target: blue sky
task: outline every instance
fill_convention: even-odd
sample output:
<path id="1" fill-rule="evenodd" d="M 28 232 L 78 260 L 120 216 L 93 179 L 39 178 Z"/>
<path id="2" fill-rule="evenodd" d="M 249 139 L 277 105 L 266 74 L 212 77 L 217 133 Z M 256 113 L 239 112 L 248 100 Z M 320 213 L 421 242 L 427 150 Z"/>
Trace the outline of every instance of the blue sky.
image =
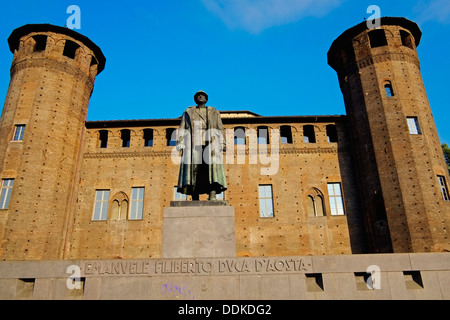
<path id="1" fill-rule="evenodd" d="M 31 23 L 48 23 L 64 26 L 69 16 L 66 12 L 68 5 L 78 5 L 81 10 L 81 30 L 76 30 L 87 36 L 101 48 L 107 58 L 106 69 L 98 76 L 89 107 L 88 120 L 170 118 L 179 117 L 187 106 L 193 105 L 193 95 L 198 90 L 205 90 L 210 96 L 209 104 L 221 110 L 249 110 L 262 115 L 313 115 L 346 114 L 335 70 L 327 65 L 327 52 L 334 39 L 347 29 L 361 22 L 371 15 L 366 13 L 368 6 L 374 4 L 380 7 L 382 16 L 402 16 L 417 22 L 424 33 L 421 44 L 418 49 L 425 85 L 442 142 L 450 143 L 449 105 L 450 0 L 373 0 L 369 1 L 353 0 L 188 0 L 112 1 L 16 0 L 0 2 L 0 101 L 4 102 L 10 78 L 9 73 L 12 57 L 7 45 L 7 38 L 15 28 Z"/>

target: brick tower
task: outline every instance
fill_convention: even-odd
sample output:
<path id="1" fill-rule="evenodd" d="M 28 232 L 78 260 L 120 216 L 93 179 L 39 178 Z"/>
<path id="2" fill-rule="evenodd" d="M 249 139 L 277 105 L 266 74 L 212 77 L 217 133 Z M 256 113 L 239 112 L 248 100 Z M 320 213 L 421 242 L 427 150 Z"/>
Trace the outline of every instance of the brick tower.
<path id="1" fill-rule="evenodd" d="M 372 252 L 436 252 L 450 249 L 450 205 L 447 186 L 449 177 L 435 124 L 420 72 L 420 64 L 416 48 L 419 45 L 422 33 L 416 24 L 404 18 L 396 18 L 387 17 L 381 19 L 381 28 L 369 30 L 365 22 L 346 31 L 334 41 L 328 54 L 329 63 L 337 72 L 349 120 L 361 196 L 365 213 L 370 244 Z"/>
<path id="2" fill-rule="evenodd" d="M 92 41 L 78 33 L 69 29 L 46 24 L 26 25 L 14 30 L 8 40 L 10 49 L 14 56 L 11 68 L 11 79 L 0 122 L 0 175 L 2 186 L 2 201 L 0 205 L 0 260 L 50 260 L 62 258 L 62 248 L 74 198 L 74 191 L 89 101 L 94 85 L 95 78 L 104 68 L 106 59 L 101 51 Z"/>

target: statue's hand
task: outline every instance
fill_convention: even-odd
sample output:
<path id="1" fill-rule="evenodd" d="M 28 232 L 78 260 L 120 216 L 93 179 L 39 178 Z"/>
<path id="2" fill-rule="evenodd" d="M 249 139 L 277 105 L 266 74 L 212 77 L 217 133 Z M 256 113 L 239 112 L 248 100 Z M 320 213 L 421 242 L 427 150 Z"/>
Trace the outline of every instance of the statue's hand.
<path id="1" fill-rule="evenodd" d="M 181 151 L 185 149 L 185 146 L 182 144 L 177 144 L 176 146 L 176 150 L 179 151 Z"/>

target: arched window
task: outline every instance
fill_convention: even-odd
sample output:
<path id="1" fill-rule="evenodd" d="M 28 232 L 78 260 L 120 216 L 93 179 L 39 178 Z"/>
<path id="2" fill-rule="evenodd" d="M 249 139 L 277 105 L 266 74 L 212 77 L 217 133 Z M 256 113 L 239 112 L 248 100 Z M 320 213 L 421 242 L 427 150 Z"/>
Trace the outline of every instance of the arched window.
<path id="1" fill-rule="evenodd" d="M 107 148 L 108 140 L 108 131 L 106 130 L 103 130 L 99 131 L 99 141 L 100 143 L 99 147 L 102 148 Z"/>
<path id="2" fill-rule="evenodd" d="M 36 35 L 32 37 L 34 39 L 36 43 L 34 48 L 34 52 L 40 52 L 45 51 L 47 44 L 47 35 Z"/>
<path id="3" fill-rule="evenodd" d="M 325 216 L 323 196 L 321 192 L 317 189 L 313 188 L 310 192 L 308 196 L 306 198 L 306 205 L 307 213 L 309 217 L 318 217 Z"/>
<path id="4" fill-rule="evenodd" d="M 315 130 L 314 126 L 312 125 L 305 125 L 303 128 L 304 142 L 307 143 L 316 143 Z"/>
<path id="5" fill-rule="evenodd" d="M 315 217 L 314 200 L 313 196 L 307 196 L 306 201 L 307 212 L 309 217 Z"/>
<path id="6" fill-rule="evenodd" d="M 131 137 L 130 130 L 128 129 L 123 129 L 122 131 L 121 129 L 121 133 L 122 147 L 124 148 L 128 148 L 130 147 L 130 143 Z"/>
<path id="7" fill-rule="evenodd" d="M 390 81 L 386 81 L 384 85 L 385 90 L 387 98 L 388 97 L 393 97 L 394 95 L 393 86 L 392 88 L 392 83 Z"/>
<path id="8" fill-rule="evenodd" d="M 336 125 L 327 125 L 326 127 L 327 141 L 330 143 L 337 143 L 338 141 L 338 137 L 336 127 Z"/>
<path id="9" fill-rule="evenodd" d="M 123 192 L 118 192 L 113 198 L 111 208 L 111 214 L 110 216 L 112 221 L 118 221 L 125 220 L 127 219 L 128 211 L 128 196 Z"/>
<path id="10" fill-rule="evenodd" d="M 411 49 L 414 49 L 413 43 L 413 39 L 412 35 L 408 32 L 403 30 L 400 30 L 401 39 L 402 41 L 402 45 Z"/>
<path id="11" fill-rule="evenodd" d="M 235 128 L 234 129 L 234 144 L 237 145 L 245 145 L 246 143 L 246 139 L 245 128 L 243 127 L 237 127 Z"/>
<path id="12" fill-rule="evenodd" d="M 143 132 L 144 143 L 144 147 L 153 147 L 153 142 L 154 136 L 153 129 L 144 129 Z"/>
<path id="13" fill-rule="evenodd" d="M 172 128 L 168 128 L 167 130 L 166 128 L 166 138 L 167 146 L 176 146 L 177 141 L 176 140 L 176 129 Z"/>
<path id="14" fill-rule="evenodd" d="M 291 126 L 281 126 L 280 129 L 280 134 L 281 144 L 292 144 L 293 142 L 292 134 L 292 130 Z"/>
<path id="15" fill-rule="evenodd" d="M 257 129 L 257 138 L 258 144 L 269 144 L 269 131 L 267 126 L 259 126 Z"/>
<path id="16" fill-rule="evenodd" d="M 78 44 L 70 40 L 66 40 L 65 46 L 64 48 L 63 55 L 69 58 L 74 59 L 75 59 L 77 51 L 80 47 Z"/>
<path id="17" fill-rule="evenodd" d="M 325 216 L 324 212 L 324 208 L 323 197 L 320 195 L 316 195 L 314 203 L 315 205 L 315 212 L 316 216 Z"/>

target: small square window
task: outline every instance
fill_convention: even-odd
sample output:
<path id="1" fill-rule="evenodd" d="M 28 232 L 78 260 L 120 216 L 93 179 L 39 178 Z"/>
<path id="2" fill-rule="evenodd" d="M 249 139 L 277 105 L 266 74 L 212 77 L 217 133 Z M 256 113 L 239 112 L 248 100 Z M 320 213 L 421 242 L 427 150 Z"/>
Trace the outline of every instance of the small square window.
<path id="1" fill-rule="evenodd" d="M 387 45 L 387 41 L 385 31 L 382 29 L 377 29 L 379 30 L 374 30 L 369 33 L 370 44 L 371 48 L 375 48 L 385 46 Z"/>

